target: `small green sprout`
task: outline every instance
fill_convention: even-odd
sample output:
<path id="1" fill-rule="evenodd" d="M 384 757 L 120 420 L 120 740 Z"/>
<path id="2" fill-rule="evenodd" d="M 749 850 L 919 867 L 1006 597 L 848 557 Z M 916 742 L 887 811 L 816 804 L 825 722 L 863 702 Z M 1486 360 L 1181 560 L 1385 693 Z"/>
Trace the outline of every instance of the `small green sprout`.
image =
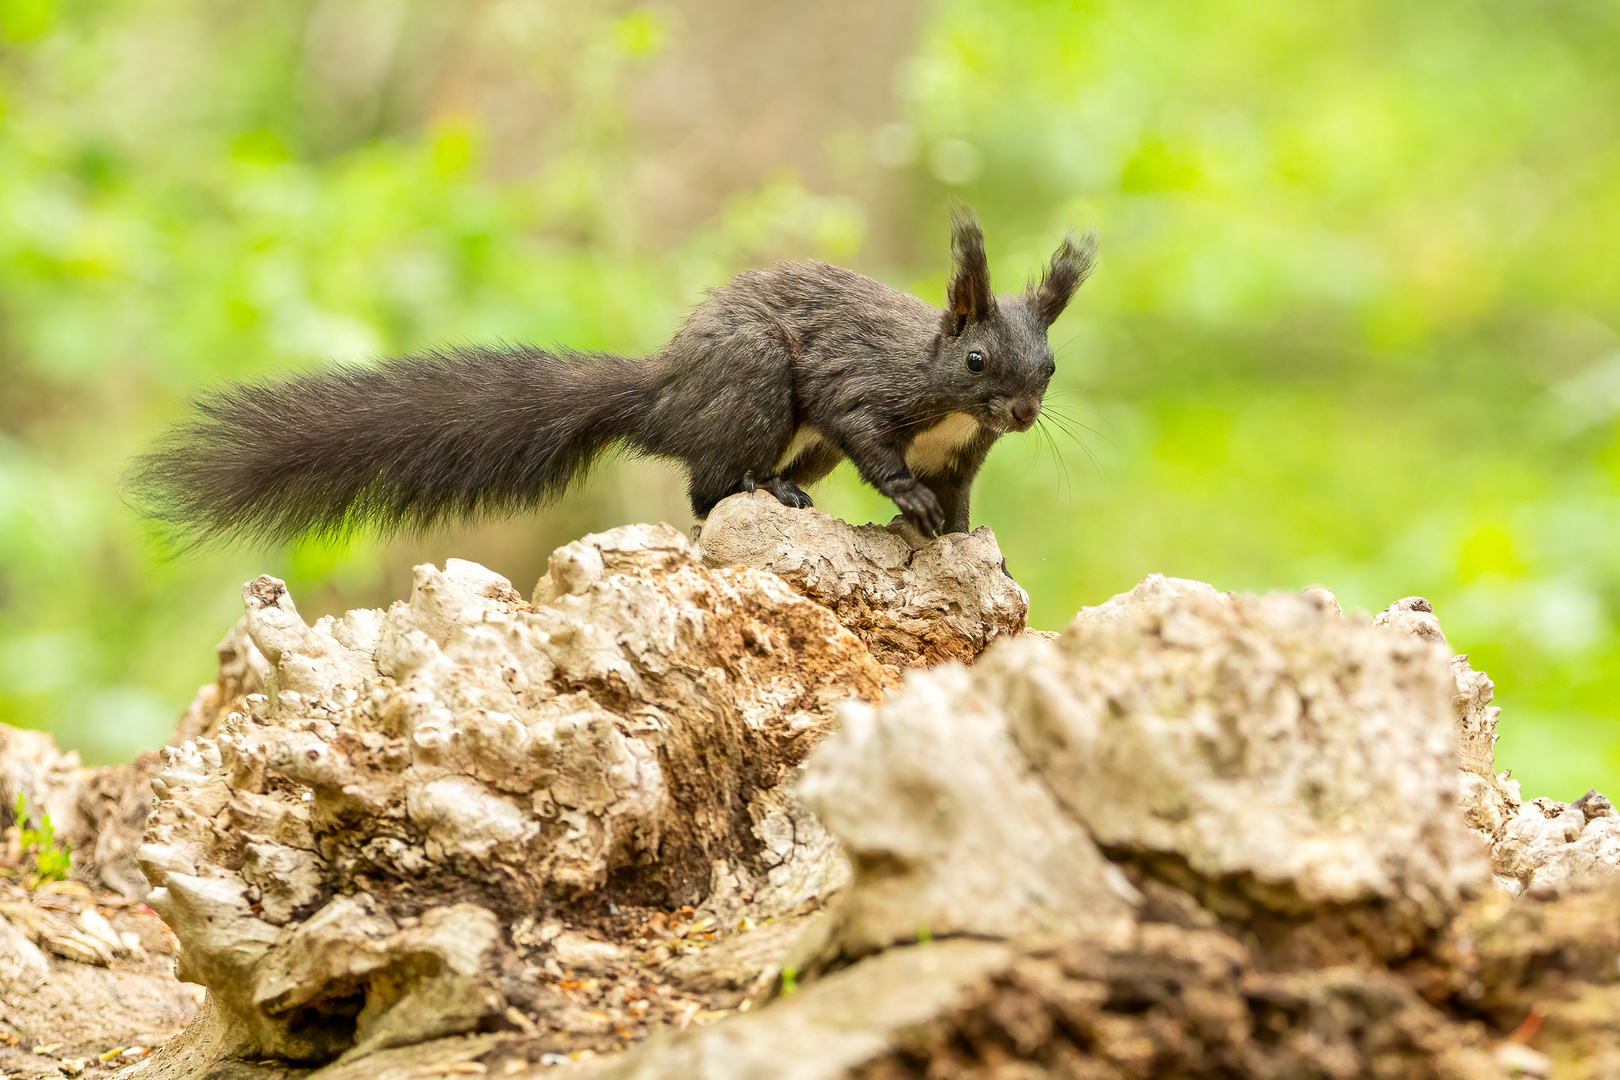
<path id="1" fill-rule="evenodd" d="M 24 863 L 31 858 L 33 863 L 32 873 L 19 869 L 27 885 L 32 889 L 44 883 L 65 880 L 71 870 L 71 844 L 57 841 L 49 815 L 40 815 L 38 827 L 30 827 L 24 794 L 18 793 L 14 807 Z"/>

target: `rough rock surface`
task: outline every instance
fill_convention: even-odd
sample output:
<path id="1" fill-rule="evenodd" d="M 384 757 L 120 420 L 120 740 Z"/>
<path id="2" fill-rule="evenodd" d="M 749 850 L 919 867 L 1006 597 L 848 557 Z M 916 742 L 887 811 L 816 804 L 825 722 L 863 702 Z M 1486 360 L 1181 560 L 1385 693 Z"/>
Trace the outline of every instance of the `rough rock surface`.
<path id="1" fill-rule="evenodd" d="M 772 913 L 788 911 L 839 884 L 843 868 L 779 790 L 831 722 L 831 701 L 880 693 L 881 674 L 864 647 L 827 612 L 764 571 L 703 569 L 675 530 L 637 525 L 559 548 L 530 606 L 502 579 L 469 563 L 419 568 L 411 601 L 305 625 L 280 582 L 264 577 L 245 587 L 247 634 L 262 660 L 265 691 L 223 722 L 219 735 L 167 750 L 140 862 L 155 886 L 149 898 L 183 943 L 182 975 L 203 982 L 238 1026 L 242 1052 L 310 1061 L 484 1027 L 526 997 L 501 974 L 519 961 L 507 924 L 604 904 L 677 906 L 707 898 L 718 876 Z"/>
<path id="2" fill-rule="evenodd" d="M 790 509 L 765 492 L 722 500 L 702 526 L 698 543 L 707 566 L 749 566 L 770 570 L 806 595 L 833 610 L 844 625 L 864 641 L 880 663 L 895 668 L 927 666 L 946 660 L 970 662 L 994 640 L 1024 630 L 1029 596 L 1010 577 L 993 533 L 987 527 L 926 541 L 906 523 L 852 527 L 821 511 Z"/>
<path id="3" fill-rule="evenodd" d="M 1378 931 L 1368 947 L 1398 956 L 1406 942 L 1446 919 L 1484 877 L 1477 844 L 1456 819 L 1456 753 L 1450 725 L 1450 655 L 1435 643 L 1379 632 L 1344 617 L 1320 595 L 1215 596 L 1195 588 L 1132 613 L 1083 610 L 1062 638 L 1059 660 L 1030 642 L 998 651 L 980 677 L 1007 681 L 1001 691 L 1020 746 L 1094 837 L 1122 863 L 1138 862 L 1150 876 L 1184 877 L 1216 891 L 1205 902 L 1240 901 L 1284 916 L 1338 906 L 1377 909 Z"/>
<path id="4" fill-rule="evenodd" d="M 848 905 L 857 950 L 914 935 L 918 918 L 934 932 L 1013 937 L 1047 927 L 1094 934 L 1144 901 L 1120 872 L 1186 893 L 1216 913 L 1289 920 L 1313 913 L 1312 931 L 1334 939 L 1320 947 L 1399 959 L 1451 915 L 1486 876 L 1479 845 L 1456 814 L 1456 757 L 1450 734 L 1450 656 L 1437 645 L 1355 624 L 1313 599 L 1279 594 L 1222 598 L 1206 588 L 1171 592 L 1162 578 L 1105 608 L 1084 610 L 1057 643 L 1022 637 L 990 651 L 971 672 L 948 667 L 915 677 L 878 707 L 845 706 L 845 726 L 813 759 L 800 793 L 849 849 L 857 880 Z M 1327 911 L 1347 930 L 1334 938 L 1321 917 Z M 1321 944 L 1300 934 L 1302 950 Z"/>
<path id="5" fill-rule="evenodd" d="M 1132 593 L 1081 614 L 1056 642 L 1027 637 L 1001 642 L 968 671 L 950 664 L 911 676 L 879 705 L 842 706 L 844 725 L 812 758 L 799 793 L 847 847 L 856 873 L 822 942 L 798 961 L 825 979 L 746 1018 L 637 1048 L 601 1076 L 1252 1076 L 1505 1076 L 1484 1031 L 1441 1008 L 1454 983 L 1435 984 L 1434 970 L 1471 987 L 1478 953 L 1458 964 L 1450 925 L 1488 883 L 1482 847 L 1457 813 L 1451 658 L 1440 644 L 1346 620 L 1326 596 L 1229 597 L 1197 584 L 1152 577 Z M 887 969 L 932 954 L 942 966 L 918 1015 L 917 977 L 890 979 Z"/>
<path id="6" fill-rule="evenodd" d="M 223 643 L 221 682 L 198 699 L 181 745 L 166 754 L 143 860 L 183 947 L 182 969 L 212 992 L 186 1033 L 127 1071 L 143 1080 L 226 1075 L 272 1080 L 320 1063 L 319 1079 L 458 1076 L 769 1077 L 1471 1077 L 1620 1075 L 1620 894 L 1608 877 L 1613 810 L 1596 793 L 1573 806 L 1524 799 L 1495 766 L 1490 681 L 1451 653 L 1426 602 L 1409 597 L 1373 621 L 1343 615 L 1328 592 L 1253 598 L 1155 575 L 1049 637 L 1014 633 L 988 533 L 923 546 L 739 497 L 731 531 L 702 538 L 706 560 L 727 549 L 783 570 L 702 566 L 671 530 L 634 526 L 560 548 L 530 603 L 482 567 L 422 568 L 411 602 L 306 625 L 272 578 L 249 584 L 244 630 Z M 947 654 L 976 660 L 908 671 Z"/>
<path id="7" fill-rule="evenodd" d="M 849 704 L 841 709 L 843 728 L 817 754 L 799 791 L 812 811 L 843 841 L 855 871 L 855 884 L 843 906 L 839 948 L 857 957 L 923 935 L 998 938 L 1060 932 L 1106 938 L 1125 932 L 1138 894 L 1099 851 L 1083 824 L 1064 810 L 1063 795 L 1044 781 L 1014 741 L 998 683 L 950 665 L 910 679 L 880 707 Z M 1051 649 L 1050 643 L 1036 639 L 1006 643 L 999 652 Z"/>
<path id="8" fill-rule="evenodd" d="M 1544 897 L 1591 884 L 1620 871 L 1620 815 L 1603 795 L 1594 789 L 1572 804 L 1546 798 L 1523 799 L 1519 782 L 1495 771 L 1494 750 L 1500 709 L 1491 705 L 1495 685 L 1484 673 L 1473 670 L 1464 654 L 1453 657 L 1453 704 L 1462 783 L 1460 798 L 1464 820 L 1488 844 L 1491 869 L 1499 886 L 1515 895 L 1530 891 Z M 1443 645 L 1447 642 L 1428 602 L 1418 596 L 1394 602 L 1373 621 Z"/>
<path id="9" fill-rule="evenodd" d="M 153 911 L 139 902 L 150 890 L 135 857 L 161 757 L 148 751 L 128 765 L 86 769 L 74 753 L 62 753 L 48 734 L 0 725 L 0 926 L 0 1076 L 21 1077 L 104 1074 L 143 1057 L 150 1048 L 167 1043 L 193 1019 L 203 998 L 202 987 L 176 980 L 178 942 Z M 55 835 L 55 847 L 71 851 L 74 880 L 36 882 L 32 857 L 23 851 L 14 811 L 19 795 L 34 826 L 48 816 Z M 182 721 L 177 734 L 183 736 L 209 717 L 218 688 L 208 686 Z"/>

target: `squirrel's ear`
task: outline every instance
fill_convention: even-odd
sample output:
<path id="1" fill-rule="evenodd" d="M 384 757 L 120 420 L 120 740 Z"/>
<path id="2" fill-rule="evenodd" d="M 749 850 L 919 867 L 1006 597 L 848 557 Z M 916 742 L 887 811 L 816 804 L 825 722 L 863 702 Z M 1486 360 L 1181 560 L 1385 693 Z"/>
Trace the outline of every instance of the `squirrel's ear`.
<path id="1" fill-rule="evenodd" d="M 1065 237 L 1038 285 L 1032 284 L 1028 293 L 1028 301 L 1044 325 L 1049 327 L 1065 309 L 1076 290 L 1091 274 L 1095 260 L 1097 245 L 1097 233 L 1093 229 L 1077 243 L 1072 233 Z"/>
<path id="2" fill-rule="evenodd" d="M 956 267 L 947 292 L 947 304 L 944 322 L 946 332 L 952 336 L 959 335 L 969 321 L 979 321 L 991 316 L 995 307 L 994 295 L 991 289 L 982 231 L 972 211 L 965 208 L 957 208 L 952 214 L 952 246 Z"/>

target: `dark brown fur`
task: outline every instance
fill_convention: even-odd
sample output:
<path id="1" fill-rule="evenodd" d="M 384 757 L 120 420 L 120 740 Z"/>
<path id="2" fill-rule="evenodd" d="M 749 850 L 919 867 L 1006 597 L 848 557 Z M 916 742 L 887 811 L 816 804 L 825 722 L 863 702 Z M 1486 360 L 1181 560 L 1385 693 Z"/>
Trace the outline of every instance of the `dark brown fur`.
<path id="1" fill-rule="evenodd" d="M 611 444 L 685 462 L 693 511 L 700 519 L 729 494 L 761 486 L 792 507 L 811 504 L 803 491 L 846 457 L 925 534 L 968 529 L 969 486 L 996 438 L 1033 425 L 1054 366 L 1046 332 L 1091 270 L 1095 241 L 1066 238 L 1040 281 L 1022 296 L 996 298 L 990 286 L 981 230 L 970 213 L 953 219 L 954 270 L 944 311 L 862 275 L 815 261 L 746 272 L 710 293 L 666 346 L 647 361 L 522 346 L 463 348 L 385 362 L 372 369 L 331 371 L 227 386 L 198 401 L 196 414 L 135 463 L 130 483 L 145 512 L 203 540 L 230 535 L 279 541 L 360 527 L 420 529 L 448 520 L 528 509 L 561 494 Z"/>

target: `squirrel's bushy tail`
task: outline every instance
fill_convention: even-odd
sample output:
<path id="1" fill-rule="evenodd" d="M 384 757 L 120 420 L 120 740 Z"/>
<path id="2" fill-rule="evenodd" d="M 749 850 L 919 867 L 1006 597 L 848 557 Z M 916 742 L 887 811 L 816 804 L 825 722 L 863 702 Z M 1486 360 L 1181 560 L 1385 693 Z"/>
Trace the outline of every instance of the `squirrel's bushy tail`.
<path id="1" fill-rule="evenodd" d="M 531 347 L 475 348 L 436 352 L 365 368 L 305 374 L 281 381 L 231 384 L 197 401 L 194 418 L 170 431 L 152 451 L 136 460 L 126 484 L 141 512 L 172 525 L 180 536 L 200 543 L 226 535 L 281 543 L 305 535 L 338 535 L 363 526 L 384 532 L 422 530 L 441 522 L 528 509 L 559 495 L 611 442 L 633 438 L 653 377 L 653 365 L 608 355 L 545 351 Z"/>

